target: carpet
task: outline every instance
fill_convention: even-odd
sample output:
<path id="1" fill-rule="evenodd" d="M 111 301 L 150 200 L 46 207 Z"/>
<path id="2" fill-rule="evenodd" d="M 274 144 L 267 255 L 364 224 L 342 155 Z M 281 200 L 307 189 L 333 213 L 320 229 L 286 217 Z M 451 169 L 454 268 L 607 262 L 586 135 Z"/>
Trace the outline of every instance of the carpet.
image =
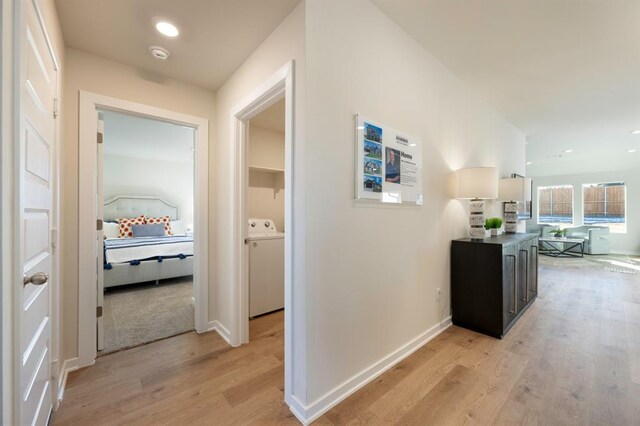
<path id="1" fill-rule="evenodd" d="M 101 355 L 136 346 L 184 333 L 195 329 L 195 316 L 194 307 L 192 301 L 192 289 L 193 285 L 192 276 L 159 281 L 158 286 L 154 283 L 147 283 L 110 288 L 105 291 L 103 312 L 104 330 L 104 349 L 98 354 Z"/>

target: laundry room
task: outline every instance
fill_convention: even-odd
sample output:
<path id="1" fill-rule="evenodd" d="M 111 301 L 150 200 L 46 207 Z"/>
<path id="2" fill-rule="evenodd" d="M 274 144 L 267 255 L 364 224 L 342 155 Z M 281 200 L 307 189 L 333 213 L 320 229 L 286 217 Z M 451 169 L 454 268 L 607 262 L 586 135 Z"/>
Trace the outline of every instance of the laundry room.
<path id="1" fill-rule="evenodd" d="M 284 210 L 285 204 L 284 193 L 285 103 L 284 98 L 250 120 L 248 143 L 248 180 L 247 203 L 248 220 L 247 239 L 249 246 L 249 318 L 254 319 L 250 323 L 250 333 L 253 334 L 260 323 L 283 315 L 284 301 Z"/>

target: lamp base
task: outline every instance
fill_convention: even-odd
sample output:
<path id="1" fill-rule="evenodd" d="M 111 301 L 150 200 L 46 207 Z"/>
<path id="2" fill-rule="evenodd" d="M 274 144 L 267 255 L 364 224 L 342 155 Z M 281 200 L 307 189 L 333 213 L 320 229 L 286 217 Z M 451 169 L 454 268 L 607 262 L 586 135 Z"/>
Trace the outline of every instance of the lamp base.
<path id="1" fill-rule="evenodd" d="M 486 236 L 486 231 L 483 229 L 475 228 L 471 228 L 470 233 L 470 238 L 473 240 L 484 240 Z"/>
<path id="2" fill-rule="evenodd" d="M 505 214 L 505 232 L 510 234 L 517 233 L 518 223 L 517 202 L 505 202 L 504 208 Z"/>

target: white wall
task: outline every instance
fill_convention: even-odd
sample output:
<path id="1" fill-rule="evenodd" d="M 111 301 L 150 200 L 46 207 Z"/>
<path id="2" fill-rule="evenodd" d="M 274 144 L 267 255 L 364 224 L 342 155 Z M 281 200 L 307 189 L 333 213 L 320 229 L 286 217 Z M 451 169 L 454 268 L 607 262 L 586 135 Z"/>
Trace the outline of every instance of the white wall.
<path id="1" fill-rule="evenodd" d="M 156 196 L 179 206 L 180 217 L 186 225 L 193 224 L 194 200 L 194 167 L 193 163 L 161 161 L 110 155 L 104 155 L 104 175 L 103 188 L 105 201 L 116 196 L 126 195 L 139 196 Z M 108 137 L 105 133 L 105 144 L 109 143 Z"/>
<path id="2" fill-rule="evenodd" d="M 345 382 L 380 362 L 447 318 L 450 311 L 450 240 L 467 236 L 467 203 L 449 198 L 447 187 L 452 171 L 462 167 L 497 166 L 501 176 L 524 172 L 525 150 L 524 136 L 502 117 L 472 93 L 444 67 L 378 9 L 367 0 L 308 0 L 307 5 L 307 56 L 306 153 L 303 165 L 306 183 L 306 288 L 307 378 L 306 401 L 311 408 L 328 402 L 349 388 Z M 424 206 L 386 206 L 354 202 L 354 113 L 358 113 L 422 139 Z M 436 301 L 436 287 L 443 290 L 441 301 Z M 489 208 L 499 213 L 499 203 Z"/>
<path id="3" fill-rule="evenodd" d="M 536 224 L 538 220 L 537 188 L 541 186 L 562 185 L 572 185 L 574 193 L 574 226 L 582 225 L 583 209 L 583 200 L 582 185 L 603 182 L 625 182 L 627 187 L 627 233 L 610 233 L 611 251 L 624 254 L 635 254 L 640 255 L 640 167 L 634 169 L 599 172 L 591 172 L 567 175 L 545 176 L 533 176 L 534 189 L 533 198 L 533 215 L 532 224 Z"/>
<path id="4" fill-rule="evenodd" d="M 232 269 L 227 248 L 231 245 L 232 231 L 230 223 L 234 210 L 230 203 L 232 180 L 230 164 L 234 147 L 232 142 L 230 129 L 231 111 L 278 70 L 290 61 L 294 60 L 294 112 L 295 116 L 294 146 L 294 164 L 303 164 L 305 144 L 304 136 L 305 118 L 305 5 L 302 1 L 281 24 L 258 48 L 216 93 L 216 151 L 210 161 L 211 181 L 210 185 L 217 188 L 217 198 L 212 198 L 218 205 L 217 227 L 211 226 L 210 244 L 219 247 L 215 262 L 211 262 L 209 276 L 217 281 L 216 290 L 211 292 L 211 303 L 215 310 L 215 317 L 223 327 L 229 328 L 231 323 Z M 306 392 L 304 362 L 305 343 L 304 336 L 304 249 L 305 215 L 304 168 L 294 173 L 294 206 L 296 217 L 292 225 L 296 231 L 294 235 L 294 276 L 298 286 L 294 291 L 295 306 L 292 331 L 295 343 L 293 359 L 287 359 L 294 371 L 294 386 L 293 393 L 303 399 Z"/>
<path id="5" fill-rule="evenodd" d="M 78 193 L 79 150 L 78 129 L 78 107 L 79 91 L 86 91 L 209 119 L 210 144 L 213 145 L 213 135 L 215 131 L 215 94 L 211 91 L 169 78 L 161 77 L 136 68 L 73 49 L 67 48 L 65 58 L 63 113 L 64 137 L 62 144 L 61 209 L 62 222 L 60 227 L 63 282 L 61 299 L 63 312 L 62 343 L 63 360 L 76 357 L 78 352 L 78 218 L 79 214 Z M 215 173 L 210 173 L 209 199 L 210 203 L 208 214 L 209 228 L 214 233 L 216 216 Z M 215 259 L 215 239 L 209 239 L 209 257 Z M 215 276 L 209 276 L 210 295 L 214 294 Z M 210 307 L 214 304 L 210 300 Z"/>
<path id="6" fill-rule="evenodd" d="M 250 124 L 248 158 L 248 165 L 253 166 L 269 168 L 284 169 L 284 151 L 285 137 L 284 133 L 279 132 L 262 128 Z"/>
<path id="7" fill-rule="evenodd" d="M 247 199 L 249 217 L 256 218 L 267 218 L 272 219 L 279 232 L 284 232 L 284 190 L 282 186 L 283 175 L 278 173 L 260 172 L 249 170 L 249 185 Z M 248 165 L 253 166 L 284 170 L 284 149 L 285 137 L 283 133 L 250 125 L 249 140 Z"/>

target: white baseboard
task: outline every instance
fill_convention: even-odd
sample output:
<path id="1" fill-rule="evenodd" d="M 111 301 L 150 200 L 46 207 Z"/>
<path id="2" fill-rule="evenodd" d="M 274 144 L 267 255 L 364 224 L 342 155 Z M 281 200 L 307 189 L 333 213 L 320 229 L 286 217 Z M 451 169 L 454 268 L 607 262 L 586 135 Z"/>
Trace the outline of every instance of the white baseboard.
<path id="1" fill-rule="evenodd" d="M 311 423 L 315 418 L 308 421 L 304 414 L 307 411 L 303 404 L 294 396 L 292 394 L 290 400 L 284 401 L 288 404 L 289 409 L 300 422 L 305 426 Z M 322 413 L 321 415 L 325 412 Z"/>
<path id="2" fill-rule="evenodd" d="M 214 321 L 210 321 L 208 324 L 208 330 L 206 331 L 216 331 L 227 343 L 231 345 L 230 338 L 230 333 L 227 328 L 222 325 L 219 321 L 215 320 Z"/>
<path id="3" fill-rule="evenodd" d="M 339 403 L 369 383 L 423 346 L 452 325 L 451 316 L 440 322 L 406 344 L 372 365 L 336 387 L 315 401 L 306 406 L 293 395 L 287 402 L 291 411 L 302 424 L 308 425 Z"/>
<path id="4" fill-rule="evenodd" d="M 61 401 L 63 400 L 64 394 L 69 373 L 77 370 L 80 368 L 79 363 L 79 359 L 77 358 L 73 358 L 65 360 L 62 365 L 59 376 L 60 378 L 58 385 L 57 399 L 56 404 L 56 409 Z"/>

